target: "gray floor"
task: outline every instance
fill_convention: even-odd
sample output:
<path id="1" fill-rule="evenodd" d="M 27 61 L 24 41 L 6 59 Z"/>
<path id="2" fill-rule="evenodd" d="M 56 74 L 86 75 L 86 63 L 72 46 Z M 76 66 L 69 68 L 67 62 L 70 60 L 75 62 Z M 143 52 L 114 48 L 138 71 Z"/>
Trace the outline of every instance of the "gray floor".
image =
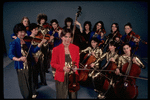
<path id="1" fill-rule="evenodd" d="M 4 99 L 21 99 L 22 97 L 21 93 L 20 92 L 18 83 L 16 70 L 14 68 L 14 62 L 8 62 L 10 63 L 3 67 L 3 91 Z M 55 99 L 56 97 L 55 81 L 54 80 L 52 76 L 51 69 L 50 67 L 50 72 L 48 73 L 46 73 L 47 86 L 40 86 L 40 88 L 36 91 L 39 93 L 37 97 L 37 99 Z M 79 89 L 77 98 L 80 99 L 96 99 L 97 97 L 97 93 L 93 90 L 92 86 L 87 87 L 83 86 L 80 85 L 80 91 Z M 138 89 L 139 93 L 137 98 L 140 99 L 147 99 L 148 97 L 148 81 L 146 80 L 136 79 L 136 84 L 138 87 Z M 146 67 L 146 69 L 142 69 L 141 72 L 140 76 L 144 77 L 148 77 L 148 59 L 142 59 L 143 62 Z"/>

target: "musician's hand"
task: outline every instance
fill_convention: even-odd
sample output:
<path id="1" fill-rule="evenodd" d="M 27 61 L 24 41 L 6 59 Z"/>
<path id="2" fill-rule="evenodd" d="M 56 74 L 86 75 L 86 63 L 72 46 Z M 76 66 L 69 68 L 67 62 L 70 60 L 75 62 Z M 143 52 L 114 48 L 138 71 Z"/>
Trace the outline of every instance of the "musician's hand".
<path id="1" fill-rule="evenodd" d="M 75 71 L 76 73 L 77 67 L 76 65 L 73 69 L 74 73 Z"/>
<path id="2" fill-rule="evenodd" d="M 132 60 L 133 62 L 133 63 L 137 64 L 139 67 L 140 65 L 137 61 L 135 57 L 134 56 Z"/>
<path id="3" fill-rule="evenodd" d="M 95 56 L 95 53 L 93 52 L 90 53 L 94 56 Z"/>
<path id="4" fill-rule="evenodd" d="M 13 39 L 17 39 L 17 36 L 12 36 Z"/>
<path id="5" fill-rule="evenodd" d="M 80 26 L 82 25 L 77 21 L 75 21 L 75 25 L 76 24 Z"/>
<path id="6" fill-rule="evenodd" d="M 139 42 L 140 41 L 137 37 L 136 39 L 135 37 L 134 42 Z"/>
<path id="7" fill-rule="evenodd" d="M 23 56 L 19 58 L 19 61 L 21 61 L 25 62 L 27 60 L 25 56 L 24 58 Z"/>
<path id="8" fill-rule="evenodd" d="M 95 64 L 93 62 L 90 66 L 93 68 L 94 68 Z"/>
<path id="9" fill-rule="evenodd" d="M 120 72 L 119 68 L 116 68 L 115 73 L 117 75 L 121 74 L 120 73 Z"/>
<path id="10" fill-rule="evenodd" d="M 114 58 L 112 58 L 114 57 L 110 58 L 110 61 L 115 62 Z"/>
<path id="11" fill-rule="evenodd" d="M 41 43 L 43 44 L 44 43 L 48 40 L 44 39 L 42 39 Z"/>
<path id="12" fill-rule="evenodd" d="M 65 72 L 69 72 L 70 70 L 71 69 L 67 66 L 64 66 L 63 69 Z"/>

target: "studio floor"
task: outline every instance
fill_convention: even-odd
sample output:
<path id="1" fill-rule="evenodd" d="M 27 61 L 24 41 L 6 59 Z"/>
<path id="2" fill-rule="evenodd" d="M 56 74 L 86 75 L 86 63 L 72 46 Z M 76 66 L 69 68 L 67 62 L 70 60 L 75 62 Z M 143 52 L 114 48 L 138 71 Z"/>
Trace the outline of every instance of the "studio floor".
<path id="1" fill-rule="evenodd" d="M 4 99 L 21 99 L 23 98 L 20 92 L 19 86 L 18 83 L 17 74 L 15 69 L 14 68 L 14 63 L 13 61 L 9 61 L 9 58 L 8 60 L 6 56 L 5 59 L 3 57 L 3 95 Z M 49 73 L 46 73 L 46 78 L 47 84 L 48 85 L 44 86 L 39 85 L 39 88 L 37 90 L 38 94 L 37 99 L 56 99 L 56 92 L 55 85 L 55 81 L 52 76 L 51 68 L 49 68 Z M 92 84 L 88 85 L 90 86 L 86 86 L 80 85 L 80 88 L 78 92 L 77 93 L 77 99 L 97 99 L 97 97 L 98 93 L 94 91 Z M 136 84 L 138 87 L 138 95 L 137 99 L 148 99 L 148 80 L 136 79 Z M 148 78 L 148 59 L 142 59 L 143 62 L 146 67 L 145 69 L 141 69 L 141 72 L 140 77 L 144 77 Z M 39 84 L 40 82 L 40 77 L 39 79 Z"/>

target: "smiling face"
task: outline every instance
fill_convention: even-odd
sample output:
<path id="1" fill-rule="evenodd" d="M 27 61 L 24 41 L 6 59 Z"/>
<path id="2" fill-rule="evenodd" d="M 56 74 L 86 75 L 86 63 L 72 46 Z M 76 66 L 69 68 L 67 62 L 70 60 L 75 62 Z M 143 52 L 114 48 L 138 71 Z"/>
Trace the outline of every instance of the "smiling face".
<path id="1" fill-rule="evenodd" d="M 62 44 L 63 42 L 64 46 L 69 46 L 69 45 L 71 41 L 72 40 L 71 35 L 70 33 L 66 33 L 66 35 L 61 38 L 62 40 Z"/>
<path id="2" fill-rule="evenodd" d="M 89 30 L 89 26 L 90 28 L 89 24 L 86 24 L 85 27 L 86 30 Z"/>
<path id="3" fill-rule="evenodd" d="M 29 23 L 27 18 L 25 18 L 22 22 L 25 27 L 28 26 Z"/>
<path id="4" fill-rule="evenodd" d="M 101 29 L 102 26 L 101 23 L 98 23 L 96 26 L 97 30 Z"/>
<path id="5" fill-rule="evenodd" d="M 124 28 L 126 34 L 129 34 L 132 30 L 133 29 L 129 26 L 125 26 L 125 30 Z"/>
<path id="6" fill-rule="evenodd" d="M 53 21 L 52 26 L 55 30 L 58 26 L 59 25 L 55 22 L 54 23 Z"/>
<path id="7" fill-rule="evenodd" d="M 37 35 L 38 31 L 38 27 L 37 27 L 32 30 L 31 31 L 34 36 Z"/>
<path id="8" fill-rule="evenodd" d="M 98 43 L 96 41 L 92 40 L 91 42 L 91 46 L 94 48 L 96 48 L 96 47 Z"/>
<path id="9" fill-rule="evenodd" d="M 111 28 L 113 33 L 114 32 L 118 29 L 117 28 L 115 24 L 114 23 Z"/>
<path id="10" fill-rule="evenodd" d="M 18 31 L 17 36 L 18 38 L 23 39 L 25 36 L 26 32 L 24 31 Z"/>
<path id="11" fill-rule="evenodd" d="M 116 47 L 112 45 L 109 44 L 109 49 L 111 52 L 116 50 L 115 49 Z"/>

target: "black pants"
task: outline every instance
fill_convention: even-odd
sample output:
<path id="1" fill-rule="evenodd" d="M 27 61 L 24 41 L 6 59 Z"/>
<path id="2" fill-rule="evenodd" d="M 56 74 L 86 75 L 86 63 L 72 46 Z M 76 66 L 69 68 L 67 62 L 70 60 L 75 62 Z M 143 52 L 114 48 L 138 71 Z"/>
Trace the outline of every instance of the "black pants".
<path id="1" fill-rule="evenodd" d="M 31 77 L 30 78 L 31 75 L 29 69 L 16 69 L 18 78 L 18 81 L 21 93 L 24 99 L 28 99 L 31 98 L 32 94 L 32 90 Z"/>

